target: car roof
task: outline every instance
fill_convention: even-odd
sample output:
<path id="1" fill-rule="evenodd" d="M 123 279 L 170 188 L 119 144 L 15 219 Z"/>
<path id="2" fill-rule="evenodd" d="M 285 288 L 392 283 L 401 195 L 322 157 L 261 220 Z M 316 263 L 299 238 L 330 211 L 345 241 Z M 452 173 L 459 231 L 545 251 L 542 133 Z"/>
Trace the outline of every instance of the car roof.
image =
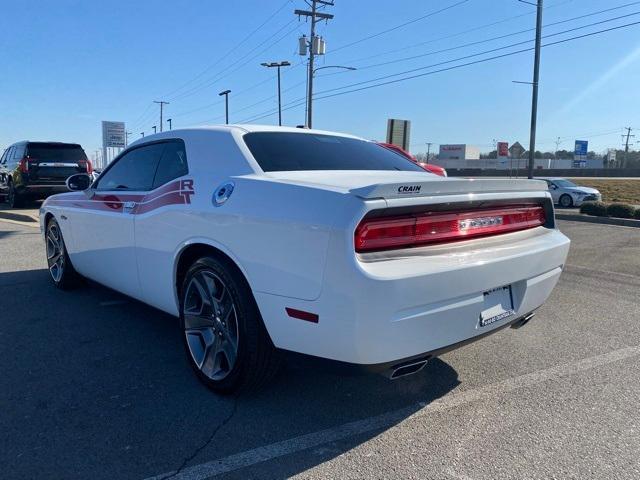
<path id="1" fill-rule="evenodd" d="M 241 124 L 231 124 L 227 125 L 206 125 L 189 127 L 167 131 L 146 136 L 138 139 L 129 145 L 146 143 L 155 139 L 159 140 L 169 138 L 173 136 L 205 131 L 213 131 L 245 134 L 257 132 L 279 132 L 305 134 L 319 134 L 346 137 L 360 140 L 369 141 L 359 137 L 343 133 L 322 130 L 292 127 L 265 125 Z"/>
<path id="2" fill-rule="evenodd" d="M 548 180 L 552 181 L 557 180 L 566 180 L 566 178 L 562 177 L 536 177 L 533 179 L 544 180 Z"/>

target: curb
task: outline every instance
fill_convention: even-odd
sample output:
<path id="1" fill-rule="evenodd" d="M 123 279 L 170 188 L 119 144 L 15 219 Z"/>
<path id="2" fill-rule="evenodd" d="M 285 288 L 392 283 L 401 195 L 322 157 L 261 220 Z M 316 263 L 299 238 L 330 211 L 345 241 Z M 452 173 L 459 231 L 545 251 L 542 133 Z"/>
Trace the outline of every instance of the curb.
<path id="1" fill-rule="evenodd" d="M 615 218 L 609 217 L 600 217 L 581 214 L 575 213 L 577 214 L 556 213 L 555 218 L 559 220 L 564 220 L 591 223 L 611 225 L 633 227 L 640 228 L 640 220 Z"/>

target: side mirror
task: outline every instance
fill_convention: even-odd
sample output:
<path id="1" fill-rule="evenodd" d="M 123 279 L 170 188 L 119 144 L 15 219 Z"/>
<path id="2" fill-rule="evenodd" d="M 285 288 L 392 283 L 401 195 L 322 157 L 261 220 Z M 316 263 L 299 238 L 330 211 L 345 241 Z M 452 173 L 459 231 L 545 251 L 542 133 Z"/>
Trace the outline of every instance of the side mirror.
<path id="1" fill-rule="evenodd" d="M 67 178 L 66 183 L 67 188 L 71 191 L 82 191 L 88 189 L 92 182 L 91 177 L 87 174 L 82 173 L 78 173 L 71 176 Z"/>
<path id="2" fill-rule="evenodd" d="M 552 190 L 558 189 L 556 188 L 558 187 L 554 184 L 550 184 L 552 185 L 549 185 L 549 189 Z"/>

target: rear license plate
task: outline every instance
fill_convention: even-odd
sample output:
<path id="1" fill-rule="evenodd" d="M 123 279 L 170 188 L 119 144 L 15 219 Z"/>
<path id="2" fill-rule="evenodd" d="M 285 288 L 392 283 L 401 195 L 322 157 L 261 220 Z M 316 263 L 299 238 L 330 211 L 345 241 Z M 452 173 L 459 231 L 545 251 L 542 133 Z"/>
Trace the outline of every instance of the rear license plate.
<path id="1" fill-rule="evenodd" d="M 488 291 L 483 293 L 484 299 L 484 303 L 479 322 L 480 327 L 484 327 L 506 318 L 514 314 L 511 290 L 511 286 L 505 286 Z"/>

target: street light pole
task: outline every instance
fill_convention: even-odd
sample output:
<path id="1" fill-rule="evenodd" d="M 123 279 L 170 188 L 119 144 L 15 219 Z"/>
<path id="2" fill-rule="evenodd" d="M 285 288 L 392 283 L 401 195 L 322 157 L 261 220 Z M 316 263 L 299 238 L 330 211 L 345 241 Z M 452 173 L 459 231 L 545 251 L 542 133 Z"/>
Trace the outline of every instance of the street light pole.
<path id="1" fill-rule="evenodd" d="M 277 84 L 278 106 L 278 110 L 279 126 L 282 126 L 282 119 L 281 96 L 281 77 L 280 68 L 286 66 L 291 66 L 290 62 L 286 61 L 277 62 L 261 63 L 261 65 L 270 68 L 277 67 Z"/>
<path id="2" fill-rule="evenodd" d="M 154 131 L 154 134 L 157 133 L 157 126 L 155 125 L 152 127 Z"/>
<path id="3" fill-rule="evenodd" d="M 226 124 L 229 124 L 229 111 L 228 96 L 231 91 L 232 90 L 226 90 L 219 93 L 219 96 L 225 96 L 225 112 Z"/>
<path id="4" fill-rule="evenodd" d="M 169 129 L 172 130 L 172 119 L 170 118 L 168 120 L 167 118 L 167 122 L 169 123 Z"/>

